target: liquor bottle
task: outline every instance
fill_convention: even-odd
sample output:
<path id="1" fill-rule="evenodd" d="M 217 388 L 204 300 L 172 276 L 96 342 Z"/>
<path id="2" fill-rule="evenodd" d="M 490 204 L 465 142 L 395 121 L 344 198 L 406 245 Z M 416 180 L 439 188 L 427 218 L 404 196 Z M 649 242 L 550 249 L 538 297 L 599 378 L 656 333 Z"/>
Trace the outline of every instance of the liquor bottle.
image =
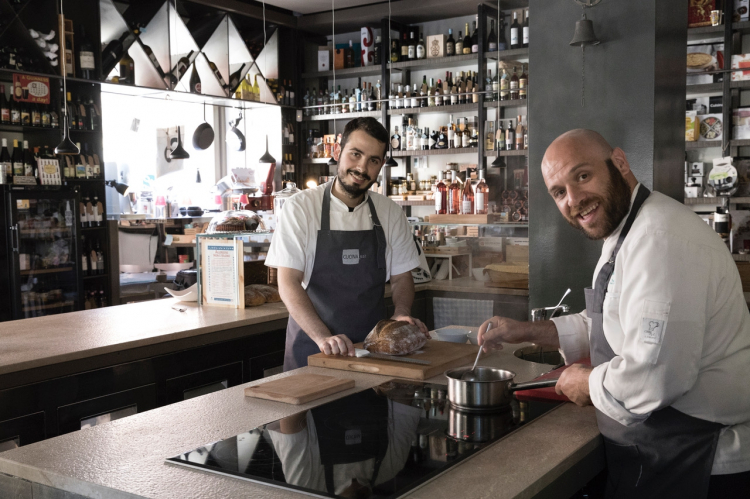
<path id="1" fill-rule="evenodd" d="M 353 90 L 351 95 L 349 98 L 349 112 L 356 112 L 356 102 L 357 100 L 356 95 L 354 90 Z"/>
<path id="2" fill-rule="evenodd" d="M 379 34 L 376 38 L 375 43 L 373 47 L 374 57 L 373 65 L 377 66 L 382 64 L 381 63 L 381 46 L 382 42 L 381 37 Z"/>
<path id="3" fill-rule="evenodd" d="M 80 130 L 86 130 L 86 112 L 85 107 L 81 106 L 80 94 L 76 99 L 75 107 L 77 112 L 76 114 L 78 119 L 77 128 Z"/>
<path id="4" fill-rule="evenodd" d="M 24 139 L 23 144 L 23 171 L 22 175 L 30 177 L 33 177 L 34 175 L 35 160 L 32 153 L 29 149 L 28 141 Z"/>
<path id="5" fill-rule="evenodd" d="M 192 49 L 188 54 L 180 58 L 175 66 L 172 70 L 169 78 L 173 89 L 182 78 L 186 72 L 190 65 L 190 58 L 194 52 Z"/>
<path id="6" fill-rule="evenodd" d="M 65 220 L 65 223 L 66 227 L 71 227 L 73 223 L 73 213 L 70 206 L 70 200 L 66 201 L 66 207 L 64 216 Z"/>
<path id="7" fill-rule="evenodd" d="M 472 41 L 471 37 L 469 33 L 469 23 L 465 23 L 465 34 L 462 45 L 462 54 L 468 54 L 472 53 Z"/>
<path id="8" fill-rule="evenodd" d="M 485 83 L 485 102 L 491 102 L 495 100 L 495 94 L 493 91 L 493 85 L 492 70 L 488 69 L 486 78 Z"/>
<path id="9" fill-rule="evenodd" d="M 189 92 L 197 94 L 201 94 L 201 80 L 197 70 L 197 64 L 194 63 L 189 83 Z"/>
<path id="10" fill-rule="evenodd" d="M 515 136 L 513 127 L 512 120 L 508 120 L 508 127 L 506 130 L 505 138 L 506 150 L 513 150 L 515 143 Z"/>
<path id="11" fill-rule="evenodd" d="M 438 182 L 434 191 L 435 211 L 436 214 L 447 214 L 448 206 L 448 197 L 447 188 L 444 182 L 444 172 L 440 171 L 438 175 Z"/>
<path id="12" fill-rule="evenodd" d="M 407 39 L 407 33 L 403 33 L 402 41 L 401 46 L 401 55 L 400 59 L 401 61 L 405 61 L 409 59 L 409 43 Z"/>
<path id="13" fill-rule="evenodd" d="M 246 63 L 243 63 L 239 69 L 234 72 L 230 75 L 229 80 L 228 89 L 231 91 L 237 88 L 240 82 Z"/>
<path id="14" fill-rule="evenodd" d="M 0 123 L 5 124 L 10 124 L 11 120 L 10 113 L 10 104 L 8 100 L 5 95 L 5 86 L 0 84 Z"/>
<path id="15" fill-rule="evenodd" d="M 476 19 L 473 23 L 473 31 L 471 41 L 472 39 L 472 53 L 478 53 L 479 46 L 478 33 L 477 26 L 477 22 Z"/>
<path id="16" fill-rule="evenodd" d="M 517 10 L 513 14 L 513 22 L 510 27 L 510 46 L 511 50 L 520 48 L 521 44 L 521 41 L 519 36 L 521 28 L 518 22 L 517 15 Z"/>
<path id="17" fill-rule="evenodd" d="M 401 135 L 399 134 L 399 130 L 398 126 L 395 126 L 395 131 L 391 138 L 391 149 L 395 151 L 401 150 Z"/>
<path id="18" fill-rule="evenodd" d="M 368 83 L 368 91 L 369 95 L 368 99 L 367 104 L 368 111 L 375 111 L 376 109 L 376 96 L 371 83 Z"/>
<path id="19" fill-rule="evenodd" d="M 377 102 L 376 105 L 376 110 L 382 110 L 382 105 L 381 101 L 383 97 L 382 94 L 382 87 L 379 79 L 378 78 L 375 88 L 375 92 L 374 94 Z"/>
<path id="20" fill-rule="evenodd" d="M 426 57 L 426 51 L 424 42 L 423 33 L 420 33 L 419 41 L 416 47 L 416 58 L 419 59 L 425 59 Z"/>
<path id="21" fill-rule="evenodd" d="M 445 100 L 443 96 L 443 86 L 442 82 L 439 78 L 437 84 L 435 88 L 435 106 L 442 106 L 445 104 Z"/>
<path id="22" fill-rule="evenodd" d="M 361 112 L 362 110 L 362 89 L 359 87 L 355 87 L 354 93 L 355 95 L 356 108 L 356 112 Z M 325 101 L 324 99 L 324 103 L 325 105 Z"/>
<path id="23" fill-rule="evenodd" d="M 473 189 L 472 190 L 471 173 L 467 167 L 466 172 L 466 180 L 463 188 L 461 200 L 462 200 L 461 207 L 461 214 L 469 215 L 474 213 L 474 209 L 475 197 Z"/>
<path id="24" fill-rule="evenodd" d="M 455 51 L 456 47 L 455 46 L 456 42 L 454 38 L 453 39 L 453 34 L 452 29 L 449 29 L 448 34 L 448 38 L 446 42 L 446 56 L 450 56 L 455 55 Z"/>
<path id="25" fill-rule="evenodd" d="M 405 150 L 416 150 L 414 136 L 415 133 L 411 117 L 408 121 L 408 126 L 405 135 L 406 135 Z"/>
<path id="26" fill-rule="evenodd" d="M 0 150 L 0 182 L 8 184 L 12 182 L 12 176 L 13 168 L 11 156 L 8 150 L 7 143 L 7 139 L 3 137 L 2 142 L 2 147 Z"/>
<path id="27" fill-rule="evenodd" d="M 254 75 L 254 81 L 252 89 L 253 93 L 254 100 L 257 102 L 261 102 L 261 95 L 260 88 L 257 81 L 258 75 Z M 321 109 L 320 107 L 319 110 Z"/>
<path id="28" fill-rule="evenodd" d="M 526 121 L 526 117 L 524 115 L 524 124 L 523 122 L 524 127 L 523 146 L 523 150 L 528 150 L 529 146 L 528 125 Z"/>
<path id="29" fill-rule="evenodd" d="M 471 147 L 471 131 L 467 125 L 467 118 L 464 118 L 464 127 L 462 131 L 462 138 L 461 136 L 462 143 L 461 147 L 466 148 Z"/>
<path id="30" fill-rule="evenodd" d="M 211 61 L 207 59 L 208 61 L 209 66 L 211 70 L 214 74 L 221 87 L 225 89 L 227 88 L 227 85 L 221 74 L 221 73 L 216 65 Z"/>
<path id="31" fill-rule="evenodd" d="M 420 106 L 419 94 L 417 91 L 417 86 L 413 84 L 412 89 L 412 90 L 409 96 L 410 107 L 415 108 L 421 107 Z"/>
<path id="32" fill-rule="evenodd" d="M 489 187 L 485 181 L 485 170 L 482 169 L 477 170 L 478 180 L 475 190 L 475 205 L 474 214 L 488 214 Z"/>
<path id="33" fill-rule="evenodd" d="M 522 47 L 528 48 L 529 44 L 529 11 L 530 10 L 526 9 L 525 14 L 525 18 L 524 23 L 522 29 Z"/>
<path id="34" fill-rule="evenodd" d="M 523 150 L 524 136 L 524 128 L 522 122 L 522 116 L 518 114 L 517 119 L 517 124 L 515 132 L 515 150 Z"/>
<path id="35" fill-rule="evenodd" d="M 447 132 L 447 136 L 448 144 L 447 148 L 455 148 L 455 126 L 453 120 L 453 116 L 451 113 L 450 117 L 450 121 L 448 125 Z"/>
<path id="36" fill-rule="evenodd" d="M 428 87 L 427 90 L 428 103 L 428 107 L 435 107 L 436 105 L 435 95 L 435 90 L 434 78 L 430 78 L 430 82 Z"/>
<path id="37" fill-rule="evenodd" d="M 528 75 L 526 71 L 526 65 L 522 63 L 522 73 L 519 79 L 519 99 L 527 99 L 528 83 Z"/>
<path id="38" fill-rule="evenodd" d="M 31 126 L 31 116 L 29 106 L 29 104 L 25 103 L 21 103 L 20 106 L 21 126 Z"/>
<path id="39" fill-rule="evenodd" d="M 49 108 L 49 106 L 43 106 L 41 109 L 41 126 L 45 128 L 49 128 L 52 126 L 51 121 L 51 114 Z"/>
<path id="40" fill-rule="evenodd" d="M 491 19 L 491 28 L 488 36 L 487 45 L 487 52 L 493 52 L 498 50 L 498 40 L 497 35 L 495 31 L 495 23 L 494 19 Z"/>
<path id="41" fill-rule="evenodd" d="M 23 154 L 21 149 L 19 146 L 18 140 L 13 139 L 13 152 L 11 157 L 12 169 L 12 174 L 15 178 L 15 176 L 20 176 L 24 175 Z"/>
<path id="42" fill-rule="evenodd" d="M 462 192 L 461 187 L 456 178 L 456 170 L 451 170 L 451 182 L 448 188 L 448 213 L 457 215 L 461 213 L 461 206 Z"/>
<path id="43" fill-rule="evenodd" d="M 10 121 L 12 125 L 21 125 L 21 108 L 18 101 L 17 102 L 13 96 L 11 96 L 9 105 L 10 109 Z"/>
<path id="44" fill-rule="evenodd" d="M 510 77 L 510 99 L 515 100 L 519 99 L 520 95 L 519 88 L 519 78 L 517 72 L 517 68 L 513 67 L 512 73 Z"/>
<path id="45" fill-rule="evenodd" d="M 410 32 L 410 37 L 408 46 L 407 51 L 407 56 L 409 60 L 417 59 L 416 58 L 416 43 L 414 35 L 414 31 Z"/>
<path id="46" fill-rule="evenodd" d="M 429 134 L 429 130 L 427 131 L 429 139 L 428 145 L 428 149 L 432 150 L 433 149 L 437 149 L 437 143 L 439 138 L 439 134 L 437 130 L 433 130 L 433 134 Z"/>
<path id="47" fill-rule="evenodd" d="M 135 85 L 135 78 L 134 61 L 126 50 L 119 62 L 119 66 L 120 70 L 119 74 L 118 83 L 123 84 L 131 85 Z"/>
<path id="48" fill-rule="evenodd" d="M 420 140 L 421 150 L 429 150 L 430 148 L 430 135 L 429 130 L 426 126 L 422 131 Z"/>
<path id="49" fill-rule="evenodd" d="M 89 253 L 88 248 L 86 245 L 86 241 L 84 236 L 82 236 L 81 239 L 82 242 L 81 247 L 83 249 L 82 253 L 81 264 L 81 272 L 84 277 L 89 275 L 88 255 Z M 82 213 L 82 219 L 84 216 Z"/>
<path id="50" fill-rule="evenodd" d="M 447 149 L 449 146 L 449 141 L 447 132 L 446 127 L 440 127 L 439 131 L 436 138 L 435 149 Z"/>
<path id="51" fill-rule="evenodd" d="M 108 43 L 106 47 L 102 51 L 102 75 L 105 76 L 111 72 L 121 59 L 124 51 L 124 42 L 131 34 L 128 30 L 121 35 L 119 39 L 115 39 Z"/>
<path id="52" fill-rule="evenodd" d="M 499 85 L 500 91 L 500 101 L 508 100 L 510 96 L 509 94 L 510 84 L 510 78 L 507 73 L 506 69 L 503 68 L 503 72 L 500 81 Z"/>
<path id="53" fill-rule="evenodd" d="M 35 103 L 30 106 L 30 122 L 31 126 L 36 127 L 41 127 L 41 113 L 39 107 L 39 105 Z"/>
<path id="54" fill-rule="evenodd" d="M 493 151 L 495 148 L 495 136 L 494 121 L 489 121 L 485 123 L 487 123 L 486 134 L 485 149 L 488 151 Z"/>
<path id="55" fill-rule="evenodd" d="M 391 62 L 399 62 L 400 58 L 400 53 L 398 45 L 398 40 L 393 39 L 391 43 Z"/>
<path id="56" fill-rule="evenodd" d="M 463 42 L 462 33 L 463 32 L 459 31 L 454 45 L 455 55 L 461 55 L 463 52 Z"/>
<path id="57" fill-rule="evenodd" d="M 495 149 L 498 151 L 502 151 L 506 149 L 505 144 L 505 132 L 503 128 L 502 120 L 498 120 L 496 135 L 496 145 Z"/>

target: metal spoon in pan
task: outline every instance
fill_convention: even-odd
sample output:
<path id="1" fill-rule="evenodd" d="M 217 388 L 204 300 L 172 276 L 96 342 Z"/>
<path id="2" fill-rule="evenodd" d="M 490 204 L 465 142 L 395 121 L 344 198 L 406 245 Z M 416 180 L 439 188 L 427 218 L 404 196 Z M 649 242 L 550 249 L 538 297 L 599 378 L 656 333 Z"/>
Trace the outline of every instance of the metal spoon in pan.
<path id="1" fill-rule="evenodd" d="M 482 347 L 480 345 L 479 350 L 474 363 L 471 370 L 464 372 L 461 377 L 461 380 L 466 381 L 475 381 L 475 375 L 474 373 L 477 366 L 478 361 L 482 351 Z"/>

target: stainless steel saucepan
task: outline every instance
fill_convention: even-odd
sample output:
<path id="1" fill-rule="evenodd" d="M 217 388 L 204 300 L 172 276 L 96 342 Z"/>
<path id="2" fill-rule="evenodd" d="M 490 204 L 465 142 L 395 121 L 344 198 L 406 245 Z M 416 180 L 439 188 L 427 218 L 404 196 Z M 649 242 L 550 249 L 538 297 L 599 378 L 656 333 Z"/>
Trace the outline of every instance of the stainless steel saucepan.
<path id="1" fill-rule="evenodd" d="M 517 376 L 514 372 L 495 368 L 478 366 L 474 371 L 472 380 L 462 380 L 462 375 L 472 367 L 465 367 L 448 370 L 444 373 L 448 379 L 448 398 L 452 406 L 461 410 L 489 412 L 507 408 L 510 403 L 513 391 L 550 387 L 556 386 L 557 379 L 552 379 L 514 384 L 513 379 Z"/>

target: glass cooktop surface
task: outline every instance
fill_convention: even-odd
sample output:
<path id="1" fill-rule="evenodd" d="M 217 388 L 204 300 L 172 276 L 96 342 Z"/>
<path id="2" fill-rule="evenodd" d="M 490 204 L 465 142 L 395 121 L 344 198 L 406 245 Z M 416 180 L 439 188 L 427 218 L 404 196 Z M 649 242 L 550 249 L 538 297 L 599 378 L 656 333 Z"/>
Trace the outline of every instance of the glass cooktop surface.
<path id="1" fill-rule="evenodd" d="M 168 463 L 188 466 L 319 497 L 396 499 L 430 480 L 557 405 L 553 402 L 519 402 L 514 398 L 509 407 L 494 413 L 469 413 L 453 409 L 447 399 L 447 386 L 398 379 L 255 428 L 235 436 L 208 444 L 167 459 Z"/>

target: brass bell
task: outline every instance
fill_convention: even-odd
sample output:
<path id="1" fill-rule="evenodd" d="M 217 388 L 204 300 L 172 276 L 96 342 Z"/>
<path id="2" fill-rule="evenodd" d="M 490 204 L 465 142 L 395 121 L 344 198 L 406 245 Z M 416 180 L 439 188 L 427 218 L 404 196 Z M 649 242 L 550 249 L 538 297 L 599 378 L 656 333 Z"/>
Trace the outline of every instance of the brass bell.
<path id="1" fill-rule="evenodd" d="M 574 36 L 570 44 L 572 46 L 577 46 L 582 47 L 588 45 L 596 45 L 600 44 L 600 39 L 599 41 L 594 33 L 593 21 L 587 19 L 585 13 L 582 16 L 581 20 L 577 21 L 576 24 Z"/>

